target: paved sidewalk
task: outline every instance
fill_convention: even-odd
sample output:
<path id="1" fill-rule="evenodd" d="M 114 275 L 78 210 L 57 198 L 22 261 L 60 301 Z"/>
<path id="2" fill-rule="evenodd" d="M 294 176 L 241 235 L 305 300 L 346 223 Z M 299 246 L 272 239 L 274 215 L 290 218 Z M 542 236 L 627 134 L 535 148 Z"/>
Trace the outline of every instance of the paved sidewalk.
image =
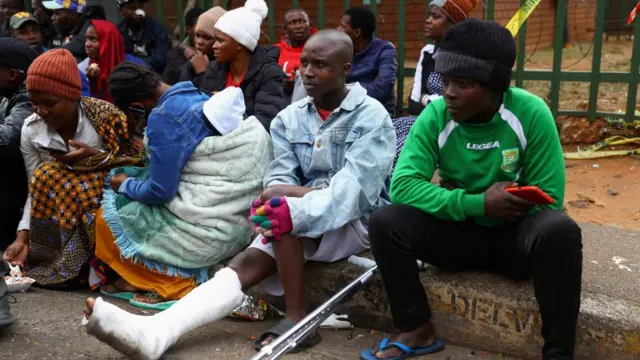
<path id="1" fill-rule="evenodd" d="M 541 322 L 537 303 L 533 295 L 533 285 L 529 282 L 514 282 L 491 274 L 472 272 L 453 274 L 429 266 L 420 276 L 428 296 L 433 313 L 433 320 L 439 335 L 448 342 L 529 359 L 539 359 L 543 341 L 540 336 Z M 576 359 L 621 360 L 640 360 L 640 236 L 638 232 L 586 223 L 581 225 L 583 238 L 583 266 L 582 299 L 577 336 Z M 386 331 L 392 329 L 388 303 L 380 277 L 376 276 L 368 285 L 357 293 L 341 310 L 348 314 L 356 326 Z M 309 263 L 308 279 L 315 279 L 305 283 L 309 304 L 319 304 L 364 272 L 363 268 L 343 262 L 334 264 Z M 273 303 L 278 300 L 266 298 Z M 371 257 L 370 252 L 362 255 Z"/>
<path id="2" fill-rule="evenodd" d="M 12 311 L 17 320 L 14 326 L 0 333 L 0 358 L 18 360 L 89 359 L 93 360 L 124 359 L 121 355 L 86 334 L 80 324 L 85 299 L 91 293 L 85 292 L 55 292 L 32 288 L 28 293 L 16 294 L 17 303 L 12 305 Z M 251 345 L 251 337 L 257 336 L 264 330 L 273 324 L 274 320 L 255 323 L 229 319 L 196 331 L 183 339 L 168 352 L 164 359 L 177 360 L 211 360 L 215 359 L 234 360 L 249 360 L 255 353 Z M 378 333 L 371 334 L 368 330 L 355 329 L 351 331 L 322 330 L 323 342 L 309 352 L 293 355 L 287 355 L 284 359 L 299 360 L 311 360 L 358 359 L 360 350 L 373 345 L 382 335 Z M 499 360 L 499 356 L 453 346 L 448 346 L 446 351 L 429 357 L 430 360 Z M 114 300 L 118 305 L 142 315 L 142 310 L 130 307 L 124 302 Z"/>

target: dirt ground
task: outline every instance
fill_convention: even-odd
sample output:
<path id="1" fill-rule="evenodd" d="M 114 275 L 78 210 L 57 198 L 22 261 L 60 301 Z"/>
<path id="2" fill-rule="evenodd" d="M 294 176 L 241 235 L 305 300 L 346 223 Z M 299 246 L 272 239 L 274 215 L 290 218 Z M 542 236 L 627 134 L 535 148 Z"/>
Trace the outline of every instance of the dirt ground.
<path id="1" fill-rule="evenodd" d="M 603 44 L 600 72 L 629 72 L 632 52 L 632 41 L 628 39 L 615 40 L 611 39 Z M 603 112 L 626 112 L 628 88 L 627 84 L 601 82 L 599 89 L 597 110 Z M 577 82 L 561 82 L 559 110 L 587 110 L 589 93 L 590 88 L 589 83 Z M 583 71 L 590 72 L 592 68 L 592 43 L 588 42 L 574 44 L 563 51 L 562 71 Z M 528 70 L 552 69 L 553 61 L 553 50 L 548 48 L 536 50 L 529 53 L 525 67 Z M 524 88 L 544 99 L 549 95 L 550 83 L 542 81 L 524 81 Z M 640 92 L 636 101 L 636 109 L 640 109 Z"/>
<path id="2" fill-rule="evenodd" d="M 640 230 L 640 157 L 627 156 L 625 157 L 589 160 L 566 160 L 566 166 L 567 176 L 566 187 L 565 206 L 569 214 L 579 222 L 593 222 L 601 225 L 617 227 L 633 230 Z M 580 199 L 579 192 L 592 198 L 604 206 L 600 206 Z M 572 151 L 575 149 L 564 149 Z"/>

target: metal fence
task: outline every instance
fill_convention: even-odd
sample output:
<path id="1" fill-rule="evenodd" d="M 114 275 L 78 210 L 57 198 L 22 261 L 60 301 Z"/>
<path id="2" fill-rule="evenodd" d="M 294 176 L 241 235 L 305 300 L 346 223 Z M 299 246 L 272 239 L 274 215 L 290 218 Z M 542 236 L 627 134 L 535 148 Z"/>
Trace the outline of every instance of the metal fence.
<path id="1" fill-rule="evenodd" d="M 618 13 L 616 19 L 626 18 L 628 12 L 639 0 L 596 0 L 595 25 L 593 30 L 592 63 L 591 71 L 567 71 L 562 69 L 562 60 L 565 36 L 564 31 L 555 31 L 553 47 L 553 64 L 551 70 L 525 70 L 527 27 L 526 22 L 517 36 L 518 46 L 517 59 L 514 75 L 515 85 L 522 88 L 525 80 L 550 82 L 549 105 L 554 116 L 563 115 L 585 117 L 592 121 L 599 117 L 606 118 L 624 118 L 627 122 L 640 118 L 635 112 L 638 89 L 640 58 L 640 27 L 637 19 L 631 31 L 633 48 L 629 72 L 611 71 L 601 71 L 603 40 L 605 30 L 609 30 L 612 25 L 607 15 L 611 16 L 614 7 Z M 623 113 L 598 112 L 598 95 L 601 82 L 618 83 L 628 87 L 626 108 Z M 588 110 L 559 110 L 561 82 L 580 82 L 589 84 Z M 397 56 L 398 64 L 405 64 L 405 34 L 406 0 L 398 0 Z M 397 88 L 398 109 L 402 110 L 405 94 L 404 89 L 405 79 L 414 76 L 415 69 L 399 66 Z M 556 0 L 555 29 L 565 29 L 567 25 L 568 0 Z M 268 35 L 272 42 L 276 40 L 275 0 L 266 0 L 270 9 L 268 17 Z M 245 0 L 198 0 L 196 5 L 202 8 L 210 8 L 215 2 L 227 8 L 232 1 L 234 7 Z M 315 23 L 320 30 L 325 26 L 325 0 L 317 0 L 317 14 Z M 184 18 L 185 0 L 176 0 L 177 16 L 181 37 L 184 37 Z M 484 17 L 488 20 L 494 20 L 496 0 L 484 0 Z M 156 19 L 163 23 L 164 17 L 162 0 L 155 0 Z M 364 1 L 354 1 L 353 5 L 369 4 L 373 13 L 377 12 L 378 0 L 366 0 Z M 352 6 L 352 0 L 343 0 L 344 10 Z M 291 7 L 298 7 L 299 0 L 291 0 Z M 425 1 L 425 14 L 428 7 L 429 1 Z M 627 26 L 622 21 L 616 26 Z M 521 5 L 527 0 L 520 0 Z"/>

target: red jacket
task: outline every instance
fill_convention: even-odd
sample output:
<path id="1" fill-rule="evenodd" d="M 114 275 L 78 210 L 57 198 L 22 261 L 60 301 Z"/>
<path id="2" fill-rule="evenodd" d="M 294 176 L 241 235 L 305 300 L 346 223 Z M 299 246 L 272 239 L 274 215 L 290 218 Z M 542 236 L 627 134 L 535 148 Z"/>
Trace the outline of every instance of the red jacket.
<path id="1" fill-rule="evenodd" d="M 304 44 L 297 47 L 293 47 L 289 41 L 286 36 L 282 38 L 280 43 L 273 45 L 280 49 L 279 62 L 278 60 L 280 66 L 283 70 L 287 77 L 291 79 L 295 79 L 295 71 L 300 68 L 300 58 L 303 48 Z M 312 28 L 310 31 L 311 35 L 315 34 L 319 30 Z"/>

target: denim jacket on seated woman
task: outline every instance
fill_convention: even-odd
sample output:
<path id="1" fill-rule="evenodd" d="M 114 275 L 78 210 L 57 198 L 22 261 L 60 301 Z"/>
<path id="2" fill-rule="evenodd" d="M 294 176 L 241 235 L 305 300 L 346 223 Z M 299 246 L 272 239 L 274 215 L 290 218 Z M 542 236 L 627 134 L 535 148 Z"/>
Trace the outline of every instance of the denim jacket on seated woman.
<path id="1" fill-rule="evenodd" d="M 387 204 L 390 173 L 395 154 L 395 133 L 390 116 L 381 103 L 367 95 L 366 90 L 358 84 L 354 84 L 340 106 L 323 122 L 310 96 L 291 105 L 277 115 L 271 124 L 271 133 L 274 151 L 274 159 L 266 170 L 264 181 L 264 188 L 280 184 L 304 186 L 321 189 L 307 193 L 303 198 L 287 198 L 294 227 L 293 235 L 317 238 L 329 231 L 338 229 L 353 220 L 362 219 L 366 225 L 369 215 L 377 208 Z"/>
<path id="2" fill-rule="evenodd" d="M 134 200 L 149 204 L 163 204 L 168 202 L 176 195 L 181 172 L 195 149 L 204 138 L 220 134 L 208 121 L 203 112 L 203 105 L 211 96 L 194 87 L 191 82 L 181 82 L 170 88 L 160 99 L 156 107 L 149 115 L 146 133 L 150 172 L 150 179 L 143 181 L 131 178 L 126 179 L 119 188 L 119 192 Z"/>

